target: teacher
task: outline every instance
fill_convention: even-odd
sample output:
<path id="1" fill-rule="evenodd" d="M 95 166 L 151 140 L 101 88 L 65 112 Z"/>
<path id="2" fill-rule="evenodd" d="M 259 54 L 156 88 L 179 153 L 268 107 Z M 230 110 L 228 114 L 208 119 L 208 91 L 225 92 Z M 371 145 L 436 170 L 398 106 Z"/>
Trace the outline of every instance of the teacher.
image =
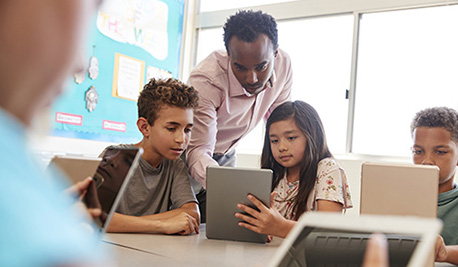
<path id="1" fill-rule="evenodd" d="M 290 100 L 292 80 L 292 72 L 290 58 L 285 52 L 278 48 L 278 42 L 277 23 L 273 17 L 260 11 L 247 10 L 238 12 L 227 20 L 224 26 L 224 40 L 226 51 L 214 51 L 193 69 L 187 82 L 199 92 L 199 105 L 194 114 L 194 125 L 189 146 L 187 152 L 187 164 L 191 174 L 195 181 L 194 186 L 201 210 L 202 222 L 205 222 L 206 186 L 206 167 L 211 165 L 234 166 L 236 161 L 235 150 L 237 143 L 253 129 L 263 118 L 267 118 L 276 107 L 286 101 Z"/>

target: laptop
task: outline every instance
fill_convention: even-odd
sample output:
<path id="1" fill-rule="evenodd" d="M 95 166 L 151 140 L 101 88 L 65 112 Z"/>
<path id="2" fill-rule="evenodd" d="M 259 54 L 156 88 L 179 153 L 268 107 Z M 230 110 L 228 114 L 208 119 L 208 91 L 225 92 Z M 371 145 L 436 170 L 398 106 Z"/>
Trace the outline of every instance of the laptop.
<path id="1" fill-rule="evenodd" d="M 268 240 L 266 235 L 259 234 L 237 225 L 241 220 L 233 216 L 237 212 L 242 212 L 237 207 L 237 203 L 242 203 L 254 208 L 256 207 L 247 199 L 247 194 L 252 194 L 269 207 L 270 205 L 270 198 L 272 183 L 272 170 L 264 169 L 233 168 L 229 167 L 209 166 L 207 170 L 206 191 L 207 189 L 206 226 L 206 236 L 210 239 L 218 239 L 251 242 L 264 243 Z"/>
<path id="2" fill-rule="evenodd" d="M 83 201 L 88 208 L 100 208 L 102 211 L 102 215 L 94 219 L 95 224 L 101 232 L 105 232 L 110 222 L 120 200 L 122 195 L 135 171 L 138 166 L 140 157 L 143 153 L 143 149 L 133 148 L 107 148 L 104 153 L 97 169 L 93 175 L 93 179 L 83 199 Z"/>
<path id="3" fill-rule="evenodd" d="M 431 266 L 428 260 L 430 253 L 434 249 L 436 238 L 442 228 L 442 222 L 435 218 L 423 218 L 404 216 L 364 215 L 359 216 L 343 215 L 337 213 L 315 212 L 308 212 L 301 216 L 297 223 L 275 253 L 269 266 L 278 266 L 282 267 L 289 266 L 361 266 L 363 261 L 367 242 L 373 232 L 385 234 L 388 244 L 389 266 L 406 266 L 410 267 Z"/>
<path id="4" fill-rule="evenodd" d="M 70 182 L 75 183 L 83 180 L 88 177 L 92 177 L 96 170 L 99 165 L 101 158 L 92 158 L 72 156 L 62 155 L 57 155 L 52 158 L 47 168 L 51 168 L 51 166 L 56 167 L 62 171 L 70 180 Z"/>
<path id="5" fill-rule="evenodd" d="M 362 163 L 360 214 L 395 215 L 403 215 L 416 216 L 430 218 L 437 218 L 437 213 L 438 190 L 439 178 L 439 169 L 437 166 L 415 165 L 400 165 L 373 163 Z"/>

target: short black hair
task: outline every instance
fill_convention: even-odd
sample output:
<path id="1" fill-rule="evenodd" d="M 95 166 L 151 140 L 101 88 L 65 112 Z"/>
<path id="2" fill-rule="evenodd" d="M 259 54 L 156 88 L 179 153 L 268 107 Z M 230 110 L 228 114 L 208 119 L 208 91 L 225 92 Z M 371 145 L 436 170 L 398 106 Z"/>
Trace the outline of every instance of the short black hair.
<path id="1" fill-rule="evenodd" d="M 274 18 L 270 15 L 261 11 L 245 10 L 240 10 L 234 15 L 230 16 L 223 27 L 224 31 L 224 39 L 226 51 L 229 52 L 228 46 L 231 39 L 234 36 L 238 37 L 242 41 L 251 43 L 255 41 L 260 34 L 266 34 L 272 42 L 273 48 L 275 51 L 278 47 L 278 37 L 277 24 Z"/>
<path id="2" fill-rule="evenodd" d="M 415 116 L 411 124 L 411 132 L 412 136 L 415 129 L 419 127 L 438 128 L 442 128 L 450 132 L 452 140 L 456 143 L 458 143 L 458 112 L 452 108 L 446 107 L 434 107 L 430 108 L 427 108 L 418 112 Z"/>

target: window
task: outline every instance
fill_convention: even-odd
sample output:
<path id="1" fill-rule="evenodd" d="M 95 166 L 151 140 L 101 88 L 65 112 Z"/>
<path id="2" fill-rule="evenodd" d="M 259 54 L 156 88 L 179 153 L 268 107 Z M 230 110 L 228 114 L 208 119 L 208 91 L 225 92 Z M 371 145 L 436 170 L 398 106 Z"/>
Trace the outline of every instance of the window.
<path id="1" fill-rule="evenodd" d="M 222 27 L 218 27 L 220 28 L 215 28 L 203 29 L 199 31 L 197 49 L 196 64 L 200 63 L 204 59 L 212 52 L 219 49 L 225 49 L 223 37 L 223 31 Z"/>
<path id="2" fill-rule="evenodd" d="M 410 148 L 412 143 L 410 133 L 410 123 L 415 113 L 424 108 L 436 106 L 448 106 L 456 109 L 458 105 L 458 28 L 458 6 L 446 6 L 442 7 L 426 8 L 367 14 L 363 14 L 360 25 L 359 53 L 358 57 L 353 144 L 353 152 L 364 154 L 400 156 L 410 156 Z"/>
<path id="3" fill-rule="evenodd" d="M 201 0 L 200 3 L 200 12 L 216 11 L 219 10 L 239 8 L 244 8 L 252 6 L 260 5 L 264 5 L 278 3 L 291 2 L 296 0 L 237 0 L 225 1 L 205 0 Z"/>
<path id="4" fill-rule="evenodd" d="M 350 85 L 351 59 L 353 32 L 353 15 L 325 17 L 278 22 L 279 38 L 279 47 L 286 51 L 291 57 L 293 70 L 293 85 L 292 96 L 293 100 L 302 100 L 313 106 L 319 114 L 324 125 L 330 150 L 334 153 L 345 153 L 348 110 L 348 101 L 345 94 Z"/>

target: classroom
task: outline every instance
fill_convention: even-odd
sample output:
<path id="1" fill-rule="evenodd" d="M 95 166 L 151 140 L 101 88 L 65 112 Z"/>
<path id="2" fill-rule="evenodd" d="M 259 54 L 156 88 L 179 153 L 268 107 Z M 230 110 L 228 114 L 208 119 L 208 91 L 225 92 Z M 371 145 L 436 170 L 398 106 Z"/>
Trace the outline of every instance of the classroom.
<path id="1" fill-rule="evenodd" d="M 458 235 L 451 229 L 458 224 L 458 192 L 455 173 L 458 162 L 458 34 L 458 0 L 231 0 L 126 0 L 80 1 L 81 9 L 67 10 L 69 18 L 55 17 L 69 33 L 65 35 L 60 27 L 45 23 L 45 7 L 59 12 L 60 5 L 47 0 L 42 13 L 29 14 L 28 0 L 22 4 L 0 3 L 0 16 L 7 14 L 0 29 L 4 45 L 0 44 L 0 78 L 8 88 L 43 86 L 39 90 L 14 94 L 0 90 L 0 122 L 8 125 L 2 130 L 1 177 L 7 180 L 28 175 L 29 179 L 6 185 L 0 192 L 0 210 L 10 219 L 0 225 L 6 238 L 0 242 L 0 265 L 27 266 L 81 265 L 140 266 L 331 266 L 335 264 L 361 266 L 458 266 Z M 336 246 L 311 245 L 303 233 L 307 231 L 327 234 L 327 238 L 360 238 L 359 248 L 350 253 L 340 240 Z M 39 220 L 32 224 L 11 207 L 15 202 Z M 412 239 L 415 245 L 403 250 L 393 245 L 394 239 L 407 242 Z M 41 22 L 31 26 L 16 19 L 21 13 Z M 107 175 L 122 176 L 112 194 Z M 23 186 L 27 200 L 10 199 Z M 79 69 L 66 53 L 78 53 Z M 25 94 L 48 104 L 23 101 Z M 33 74 L 41 65 L 50 66 L 47 72 Z M 61 83 L 62 91 L 50 93 L 55 83 Z M 23 168 L 13 160 L 27 157 Z M 41 83 L 31 78 L 40 75 L 48 81 Z M 62 246 L 63 239 L 75 240 L 74 251 L 71 242 Z M 109 167 L 118 164 L 116 173 L 110 173 Z M 17 44 L 29 42 L 29 51 Z M 22 241 L 31 243 L 25 248 L 19 248 Z M 60 191 L 71 192 L 61 200 Z M 73 19 L 76 27 L 62 22 Z M 81 26 L 84 38 L 75 33 Z M 60 247 L 54 254 L 46 249 Z M 37 172 L 40 179 L 29 181 Z"/>

